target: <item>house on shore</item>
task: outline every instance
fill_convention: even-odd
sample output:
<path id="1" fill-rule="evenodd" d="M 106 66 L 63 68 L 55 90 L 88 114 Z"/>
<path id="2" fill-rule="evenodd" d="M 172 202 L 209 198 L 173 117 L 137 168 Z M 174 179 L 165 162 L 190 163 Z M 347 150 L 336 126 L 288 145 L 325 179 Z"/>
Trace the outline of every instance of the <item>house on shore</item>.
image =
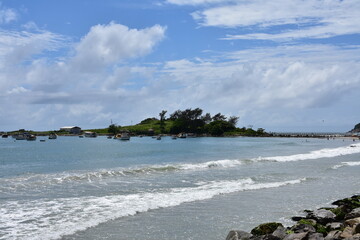
<path id="1" fill-rule="evenodd" d="M 64 126 L 66 127 L 62 127 L 61 126 L 60 131 L 65 131 L 71 134 L 80 134 L 81 132 L 81 128 L 77 126 Z"/>

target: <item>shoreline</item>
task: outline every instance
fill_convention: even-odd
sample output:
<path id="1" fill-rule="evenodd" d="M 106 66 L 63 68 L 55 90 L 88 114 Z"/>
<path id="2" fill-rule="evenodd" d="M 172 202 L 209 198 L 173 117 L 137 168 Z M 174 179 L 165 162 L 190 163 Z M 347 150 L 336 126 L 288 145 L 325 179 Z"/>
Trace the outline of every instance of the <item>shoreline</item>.
<path id="1" fill-rule="evenodd" d="M 263 223 L 252 229 L 250 233 L 240 230 L 231 230 L 227 235 L 226 240 L 340 240 L 344 239 L 355 240 L 360 240 L 360 195 L 354 195 L 354 196 L 338 200 L 331 204 L 337 207 L 323 207 L 316 210 L 304 210 L 305 216 L 295 216 L 291 218 L 295 223 L 293 226 L 285 227 L 280 223 L 274 222 Z"/>

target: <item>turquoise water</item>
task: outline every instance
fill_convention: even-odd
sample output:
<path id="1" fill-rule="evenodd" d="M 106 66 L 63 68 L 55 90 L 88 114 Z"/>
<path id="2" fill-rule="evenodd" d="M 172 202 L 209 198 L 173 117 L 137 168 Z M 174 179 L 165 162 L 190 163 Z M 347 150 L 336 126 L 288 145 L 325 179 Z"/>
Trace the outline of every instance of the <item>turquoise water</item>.
<path id="1" fill-rule="evenodd" d="M 159 141 L 148 137 L 134 137 L 128 142 L 101 137 L 95 138 L 61 137 L 55 140 L 38 137 L 38 141 L 15 141 L 11 138 L 0 140 L 0 239 L 183 239 L 224 239 L 231 229 L 249 230 L 258 224 L 267 221 L 278 221 L 289 225 L 291 216 L 301 214 L 301 210 L 321 206 L 339 198 L 360 193 L 360 143 L 345 139 L 327 140 L 323 139 L 271 138 L 194 138 L 172 140 L 169 136 Z"/>

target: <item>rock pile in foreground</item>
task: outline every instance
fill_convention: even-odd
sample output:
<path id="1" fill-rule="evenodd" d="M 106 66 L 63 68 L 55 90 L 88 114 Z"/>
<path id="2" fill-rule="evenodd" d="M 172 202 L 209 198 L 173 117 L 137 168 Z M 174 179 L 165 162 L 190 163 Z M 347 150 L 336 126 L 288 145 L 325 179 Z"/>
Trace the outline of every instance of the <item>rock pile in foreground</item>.
<path id="1" fill-rule="evenodd" d="M 344 239 L 355 240 L 360 240 L 360 195 L 356 195 L 351 197 L 336 201 L 332 204 L 338 207 L 330 208 L 322 208 L 313 211 L 305 210 L 306 215 L 303 217 L 292 217 L 292 221 L 296 221 L 296 224 L 290 227 L 285 227 L 280 223 L 273 222 L 269 223 L 265 223 L 258 226 L 251 230 L 251 233 L 235 230 L 230 231 L 225 240 L 340 240 Z"/>

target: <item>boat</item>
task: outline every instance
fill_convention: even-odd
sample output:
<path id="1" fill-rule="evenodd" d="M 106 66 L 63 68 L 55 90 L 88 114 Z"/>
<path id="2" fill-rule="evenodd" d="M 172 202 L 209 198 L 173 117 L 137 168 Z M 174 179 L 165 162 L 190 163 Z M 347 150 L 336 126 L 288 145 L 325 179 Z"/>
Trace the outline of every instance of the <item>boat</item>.
<path id="1" fill-rule="evenodd" d="M 8 138 L 8 134 L 4 134 L 3 133 L 2 138 Z"/>
<path id="2" fill-rule="evenodd" d="M 156 137 L 156 140 L 161 140 L 161 136 L 160 135 Z"/>
<path id="3" fill-rule="evenodd" d="M 185 133 L 179 133 L 177 137 L 180 138 L 186 138 L 187 136 L 187 134 Z"/>
<path id="4" fill-rule="evenodd" d="M 110 139 L 114 138 L 111 136 L 106 137 L 109 139 Z"/>
<path id="5" fill-rule="evenodd" d="M 174 134 L 171 138 L 171 139 L 176 140 L 177 138 L 176 134 L 175 136 Z"/>
<path id="6" fill-rule="evenodd" d="M 35 141 L 36 139 L 36 135 L 30 134 L 26 137 L 27 142 L 28 141 Z"/>
<path id="7" fill-rule="evenodd" d="M 84 138 L 84 136 L 83 135 L 79 135 L 79 138 Z"/>
<path id="8" fill-rule="evenodd" d="M 53 133 L 49 134 L 48 140 L 49 139 L 57 139 L 57 134 Z"/>
<path id="9" fill-rule="evenodd" d="M 120 140 L 130 140 L 130 136 L 129 133 L 125 132 L 124 132 L 120 134 Z"/>
<path id="10" fill-rule="evenodd" d="M 97 136 L 97 133 L 95 132 L 86 132 L 84 133 L 85 137 L 94 138 L 98 137 Z"/>
<path id="11" fill-rule="evenodd" d="M 45 139 L 41 139 L 40 142 L 45 142 Z"/>
<path id="12" fill-rule="evenodd" d="M 15 137 L 16 140 L 26 140 L 27 139 L 27 135 L 22 133 L 23 134 L 16 134 Z"/>

